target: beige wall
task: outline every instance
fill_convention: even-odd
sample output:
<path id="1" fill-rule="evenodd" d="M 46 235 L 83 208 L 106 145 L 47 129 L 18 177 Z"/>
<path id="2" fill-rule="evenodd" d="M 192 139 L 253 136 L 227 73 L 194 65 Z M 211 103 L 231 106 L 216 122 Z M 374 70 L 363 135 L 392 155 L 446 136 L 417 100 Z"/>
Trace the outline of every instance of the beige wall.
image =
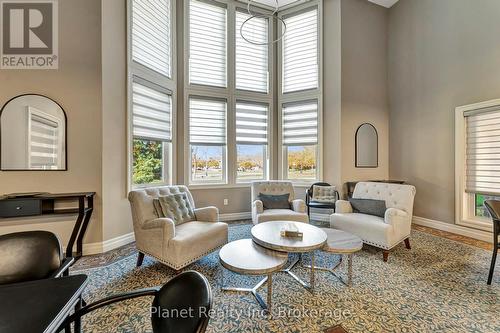
<path id="1" fill-rule="evenodd" d="M 406 180 L 417 187 L 414 215 L 450 223 L 454 223 L 454 107 L 500 97 L 500 22 L 499 18 L 500 2 L 496 0 L 473 1 L 469 0 L 401 0 L 390 10 L 389 19 L 390 142 L 390 177 Z"/>
<path id="2" fill-rule="evenodd" d="M 341 0 L 326 0 L 323 4 L 323 112 L 323 169 L 323 177 L 325 181 L 340 188 L 342 184 L 341 177 L 341 69 L 341 14 Z"/>
<path id="3" fill-rule="evenodd" d="M 363 0 L 342 0 L 342 113 L 341 117 L 342 127 L 342 150 L 341 157 L 342 183 L 349 181 L 377 179 L 387 179 L 389 174 L 389 153 L 388 149 L 389 131 L 388 124 L 389 118 L 387 68 L 387 49 L 388 9 Z M 355 168 L 355 134 L 358 127 L 365 122 L 373 124 L 378 131 L 379 164 L 378 168 Z"/>
<path id="4" fill-rule="evenodd" d="M 0 70 L 0 105 L 14 96 L 26 93 L 36 93 L 48 96 L 58 102 L 66 112 L 68 120 L 68 171 L 44 172 L 26 172 L 0 171 L 0 193 L 36 191 L 61 192 L 84 191 L 97 191 L 95 210 L 85 241 L 88 243 L 102 241 L 101 213 L 101 49 L 101 4 L 100 0 L 65 0 L 59 2 L 59 70 Z M 74 223 L 74 216 L 68 216 L 43 220 L 37 219 L 10 219 L 0 221 L 0 234 L 21 230 L 46 229 L 56 231 L 65 244 Z"/>
<path id="5" fill-rule="evenodd" d="M 126 0 L 103 0 L 102 5 L 102 126 L 103 130 L 102 145 L 103 154 L 102 161 L 102 186 L 103 210 L 102 214 L 103 224 L 103 239 L 108 240 L 132 232 L 132 225 L 130 208 L 127 198 L 127 185 L 128 181 L 127 172 L 128 161 L 127 148 L 127 40 Z"/>

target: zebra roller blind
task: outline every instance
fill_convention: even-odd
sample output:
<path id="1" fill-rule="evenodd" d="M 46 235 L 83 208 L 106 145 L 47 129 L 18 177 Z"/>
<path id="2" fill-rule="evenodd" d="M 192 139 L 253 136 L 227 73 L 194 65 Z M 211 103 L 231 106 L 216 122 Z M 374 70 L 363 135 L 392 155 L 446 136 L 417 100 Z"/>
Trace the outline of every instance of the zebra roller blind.
<path id="1" fill-rule="evenodd" d="M 60 144 L 59 139 L 59 123 L 41 115 L 36 113 L 30 112 L 29 143 L 29 160 L 30 168 L 35 169 L 57 169 L 59 160 L 59 148 Z"/>
<path id="2" fill-rule="evenodd" d="M 191 0 L 190 5 L 189 28 L 189 83 L 196 84 L 221 87 L 226 87 L 226 8 L 217 5 L 195 0 Z"/>
<path id="3" fill-rule="evenodd" d="M 284 18 L 287 28 L 282 44 L 283 55 L 282 56 L 282 72 L 283 92 L 285 93 L 318 88 L 319 68 L 318 45 L 318 8 L 313 8 Z"/>
<path id="4" fill-rule="evenodd" d="M 500 107 L 483 110 L 465 113 L 466 119 L 466 192 L 483 194 L 488 195 L 500 195 Z"/>
<path id="5" fill-rule="evenodd" d="M 171 77 L 171 5 L 170 0 L 132 0 L 132 56 L 133 60 L 168 77 Z"/>
<path id="6" fill-rule="evenodd" d="M 251 15 L 236 10 L 236 89 L 254 91 L 268 93 L 268 79 L 269 75 L 268 70 L 268 45 L 256 45 L 248 42 L 241 36 L 240 29 L 242 25 Z M 246 39 L 258 44 L 266 44 L 268 41 L 268 19 L 260 17 L 255 17 L 245 23 L 243 27 L 243 33 Z"/>
<path id="7" fill-rule="evenodd" d="M 226 101 L 221 99 L 191 97 L 189 100 L 189 124 L 190 142 L 191 144 L 214 145 L 226 145 Z"/>
<path id="8" fill-rule="evenodd" d="M 236 104 L 236 140 L 238 144 L 267 144 L 268 130 L 268 119 L 269 107 L 265 104 L 238 101 Z"/>
<path id="9" fill-rule="evenodd" d="M 283 104 L 282 111 L 283 140 L 283 145 L 291 146 L 292 145 L 314 145 L 318 143 L 318 104 L 317 100 L 296 102 Z"/>
<path id="10" fill-rule="evenodd" d="M 142 80 L 137 79 L 133 82 L 132 89 L 132 102 L 133 134 L 134 138 L 144 139 L 148 140 L 170 142 L 172 138 L 171 131 L 171 121 L 172 107 L 171 96 L 165 92 L 154 89 L 142 82 Z"/>

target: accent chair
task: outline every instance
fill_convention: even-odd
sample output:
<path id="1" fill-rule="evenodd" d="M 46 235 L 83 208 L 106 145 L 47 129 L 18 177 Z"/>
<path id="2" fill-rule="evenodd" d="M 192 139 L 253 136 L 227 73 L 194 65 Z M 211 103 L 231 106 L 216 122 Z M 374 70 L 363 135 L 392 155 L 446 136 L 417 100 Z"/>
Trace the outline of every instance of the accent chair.
<path id="1" fill-rule="evenodd" d="M 252 214 L 253 225 L 264 222 L 281 220 L 288 221 L 294 221 L 298 222 L 309 223 L 309 218 L 306 211 L 306 205 L 304 200 L 295 198 L 295 192 L 292 182 L 286 181 L 254 181 L 251 186 Z M 263 201 L 259 200 L 259 193 L 270 195 L 278 195 L 289 194 L 289 199 L 290 209 L 264 209 Z"/>
<path id="2" fill-rule="evenodd" d="M 386 209 L 384 218 L 376 216 L 353 212 L 353 209 L 349 201 L 339 200 L 336 203 L 336 212 L 330 216 L 330 224 L 331 228 L 342 230 L 360 237 L 364 243 L 380 248 L 384 250 L 383 255 L 384 261 L 387 261 L 389 253 L 395 246 L 404 241 L 407 248 L 411 249 L 409 240 L 411 232 L 411 228 L 414 198 L 416 193 L 415 186 L 407 185 L 372 182 L 358 182 L 354 190 L 353 195 L 353 199 L 361 199 L 384 200 L 386 205 Z"/>
<path id="3" fill-rule="evenodd" d="M 137 266 L 141 266 L 145 254 L 155 258 L 164 264 L 179 272 L 179 270 L 198 260 L 227 243 L 228 239 L 228 225 L 219 221 L 219 216 L 217 207 L 195 208 L 193 197 L 186 186 L 166 186 L 135 190 L 130 192 L 128 196 L 131 207 L 136 244 L 139 253 L 137 262 Z M 154 206 L 154 199 L 163 196 L 185 193 L 188 201 L 194 209 L 195 220 L 176 225 L 171 218 L 159 217 Z M 168 208 L 174 211 L 180 207 L 173 205 Z"/>

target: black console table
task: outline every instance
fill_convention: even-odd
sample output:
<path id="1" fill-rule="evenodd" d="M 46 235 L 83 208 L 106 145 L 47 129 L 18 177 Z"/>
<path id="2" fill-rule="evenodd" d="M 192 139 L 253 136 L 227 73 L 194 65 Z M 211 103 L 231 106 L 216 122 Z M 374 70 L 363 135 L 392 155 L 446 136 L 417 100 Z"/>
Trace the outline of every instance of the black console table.
<path id="1" fill-rule="evenodd" d="M 77 259 L 81 257 L 83 252 L 83 238 L 86 232 L 93 210 L 93 200 L 96 192 L 83 192 L 79 193 L 55 193 L 21 194 L 6 195 L 4 198 L 0 199 L 0 218 L 7 218 L 31 216 L 62 215 L 60 214 L 77 214 L 77 218 L 66 248 L 66 257 L 73 257 Z M 55 209 L 55 201 L 78 201 L 78 207 L 67 209 Z M 72 251 L 76 241 L 76 252 Z"/>

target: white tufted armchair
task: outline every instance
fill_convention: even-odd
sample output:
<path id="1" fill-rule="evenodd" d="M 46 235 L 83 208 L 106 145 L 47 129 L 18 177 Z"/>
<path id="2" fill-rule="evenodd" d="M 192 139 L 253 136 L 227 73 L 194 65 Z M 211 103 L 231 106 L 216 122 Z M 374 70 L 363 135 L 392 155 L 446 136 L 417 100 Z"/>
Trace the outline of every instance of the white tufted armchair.
<path id="1" fill-rule="evenodd" d="M 307 214 L 305 201 L 301 199 L 295 199 L 295 194 L 293 184 L 288 181 L 257 181 L 252 183 L 251 189 L 252 211 L 252 220 L 254 224 L 271 221 L 277 221 L 282 220 L 309 223 L 309 219 Z M 274 195 L 289 194 L 289 200 L 291 209 L 268 209 L 264 210 L 262 201 L 257 199 L 260 193 L 265 194 Z"/>
<path id="2" fill-rule="evenodd" d="M 405 185 L 371 182 L 358 182 L 353 193 L 353 198 L 360 199 L 366 199 L 385 200 L 386 205 L 386 209 L 384 218 L 376 216 L 354 213 L 351 205 L 349 201 L 339 200 L 336 203 L 336 212 L 330 216 L 330 226 L 335 229 L 339 229 L 350 233 L 356 235 L 362 239 L 364 243 L 384 249 L 384 261 L 388 261 L 388 255 L 390 250 L 403 241 L 405 241 L 406 247 L 410 250 L 409 236 L 410 238 L 414 198 L 416 193 L 415 187 L 410 185 Z"/>
<path id="3" fill-rule="evenodd" d="M 194 209 L 196 221 L 186 222 L 176 226 L 171 218 L 159 218 L 153 204 L 153 199 L 170 194 L 185 193 L 191 205 L 195 207 L 193 198 L 186 186 L 164 186 L 131 191 L 128 196 L 131 206 L 136 244 L 139 254 L 137 265 L 141 265 L 145 254 L 153 257 L 177 271 L 201 258 L 228 242 L 228 227 L 226 223 L 219 222 L 218 209 L 214 207 L 209 207 Z"/>

